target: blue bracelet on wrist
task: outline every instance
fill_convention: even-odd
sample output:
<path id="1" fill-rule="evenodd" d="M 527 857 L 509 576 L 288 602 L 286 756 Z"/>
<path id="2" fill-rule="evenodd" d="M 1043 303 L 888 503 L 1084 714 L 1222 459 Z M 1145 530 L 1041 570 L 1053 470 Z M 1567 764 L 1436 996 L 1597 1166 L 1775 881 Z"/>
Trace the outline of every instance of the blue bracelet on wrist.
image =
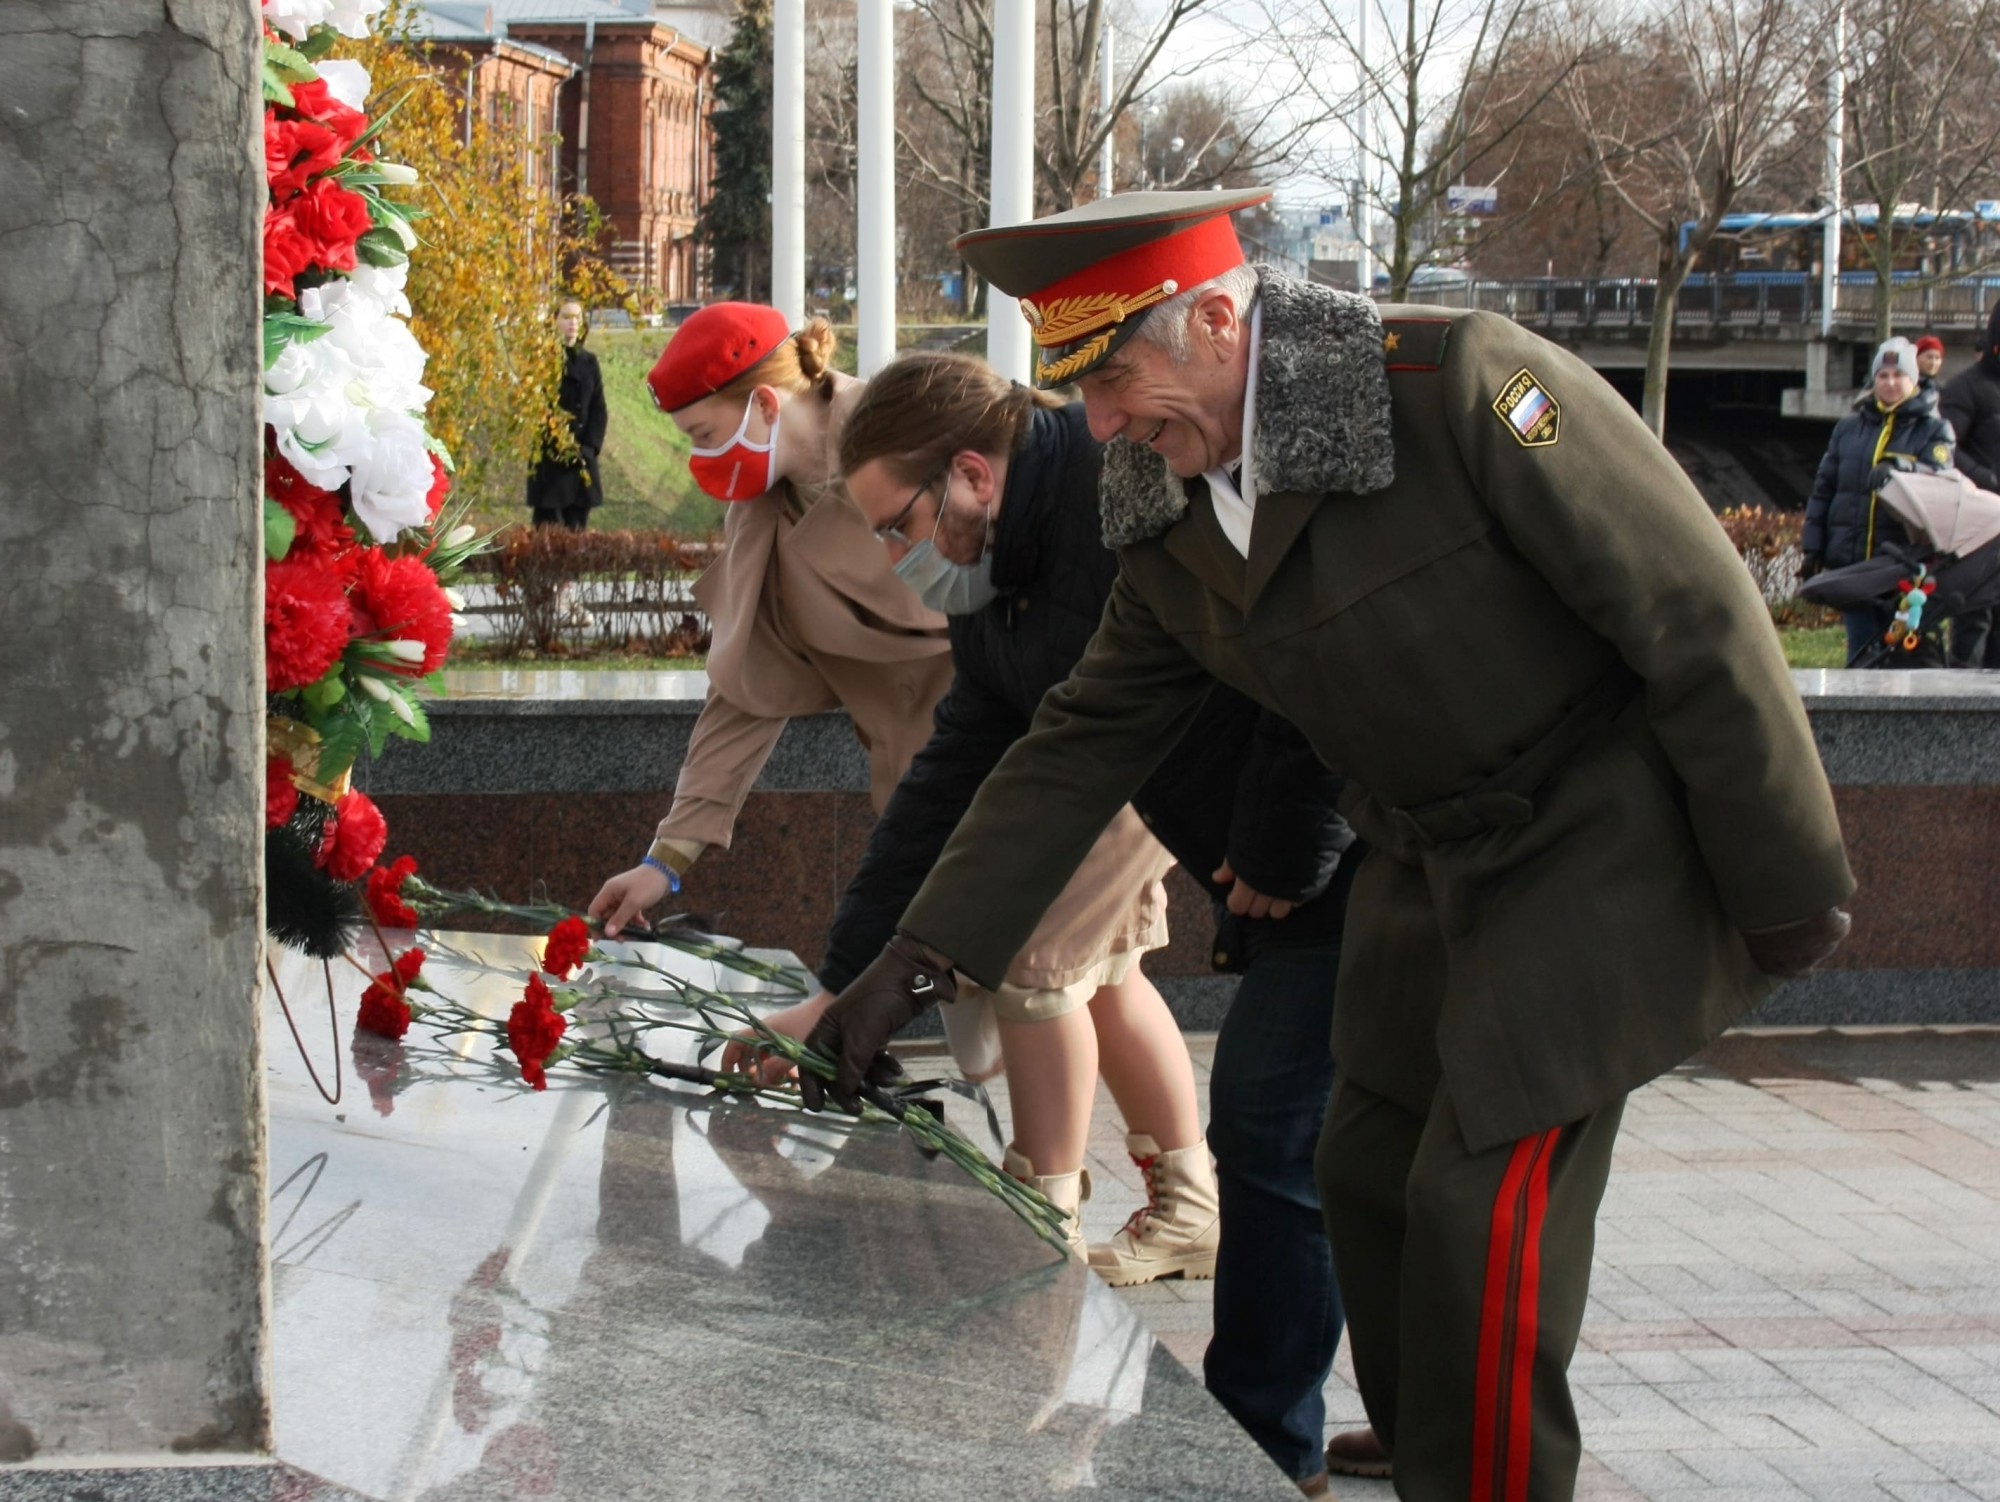
<path id="1" fill-rule="evenodd" d="M 677 872 L 665 862 L 649 853 L 642 860 L 641 864 L 654 869 L 667 876 L 670 888 L 670 894 L 678 894 L 681 889 L 681 881 Z"/>

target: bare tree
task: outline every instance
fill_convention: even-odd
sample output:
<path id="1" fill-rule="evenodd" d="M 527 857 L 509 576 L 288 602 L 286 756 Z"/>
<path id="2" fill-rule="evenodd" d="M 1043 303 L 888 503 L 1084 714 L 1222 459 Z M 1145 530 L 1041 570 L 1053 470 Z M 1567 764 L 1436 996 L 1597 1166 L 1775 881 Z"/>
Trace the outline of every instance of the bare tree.
<path id="1" fill-rule="evenodd" d="M 1816 8 L 1791 0 L 1671 0 L 1636 24 L 1629 16 L 1596 16 L 1580 22 L 1595 29 L 1590 62 L 1570 75 L 1563 97 L 1600 179 L 1651 235 L 1655 252 L 1656 295 L 1647 355 L 1642 412 L 1655 435 L 1663 434 L 1668 366 L 1680 293 L 1688 276 L 1743 196 L 1820 146 L 1818 103 L 1826 70 Z"/>
<path id="2" fill-rule="evenodd" d="M 1876 339 L 1890 337 L 1895 296 L 2000 265 L 2000 245 L 1952 236 L 1955 253 L 1938 258 L 1927 243 L 1938 222 L 1902 212 L 1905 206 L 1936 214 L 1970 208 L 1969 198 L 1996 179 L 1992 159 L 2000 143 L 2000 74 L 1992 48 L 1992 27 L 2000 12 L 1995 0 L 1853 0 L 1848 9 L 1850 44 L 1844 62 L 1847 74 L 1845 135 L 1848 143 L 1847 185 L 1850 195 L 1876 205 L 1875 230 L 1859 237 L 1875 280 Z"/>
<path id="3" fill-rule="evenodd" d="M 1299 115 L 1314 125 L 1344 120 L 1357 138 L 1352 152 L 1326 148 L 1318 165 L 1329 179 L 1358 178 L 1358 192 L 1390 225 L 1387 268 L 1391 298 L 1403 297 L 1416 270 L 1435 252 L 1458 248 L 1460 229 L 1443 221 L 1448 189 L 1454 182 L 1492 184 L 1505 175 L 1528 125 L 1558 94 L 1581 61 L 1581 30 L 1551 27 L 1545 0 L 1263 0 L 1269 36 L 1297 81 Z"/>

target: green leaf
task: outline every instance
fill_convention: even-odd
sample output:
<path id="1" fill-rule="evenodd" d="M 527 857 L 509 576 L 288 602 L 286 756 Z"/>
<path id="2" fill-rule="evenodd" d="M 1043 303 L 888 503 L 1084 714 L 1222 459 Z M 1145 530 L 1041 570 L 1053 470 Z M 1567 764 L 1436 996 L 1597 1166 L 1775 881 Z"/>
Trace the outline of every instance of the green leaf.
<path id="1" fill-rule="evenodd" d="M 368 231 L 359 238 L 356 248 L 361 259 L 375 267 L 393 267 L 408 262 L 408 253 L 399 234 L 392 228 L 378 227 Z"/>
<path id="2" fill-rule="evenodd" d="M 364 742 L 365 732 L 358 720 L 350 713 L 343 711 L 315 726 L 321 737 L 317 775 L 319 782 L 330 783 L 351 766 L 357 758 Z"/>
<path id="3" fill-rule="evenodd" d="M 267 74 L 274 74 L 285 83 L 301 83 L 314 80 L 319 76 L 309 57 L 288 45 L 267 38 L 264 49 L 264 66 Z"/>
<path id="4" fill-rule="evenodd" d="M 419 743 L 428 743 L 432 737 L 428 717 L 421 704 L 403 684 L 399 683 L 391 686 L 411 711 L 413 723 L 407 724 L 396 718 L 391 725 L 392 733 L 404 739 Z"/>
<path id="5" fill-rule="evenodd" d="M 302 690 L 302 696 L 310 708 L 323 713 L 331 710 L 347 696 L 347 689 L 337 667 L 325 677 Z"/>
<path id="6" fill-rule="evenodd" d="M 267 556 L 272 561 L 281 560 L 288 554 L 296 534 L 296 520 L 286 508 L 267 496 L 263 501 L 264 515 L 264 543 Z"/>
<path id="7" fill-rule="evenodd" d="M 304 40 L 296 44 L 296 51 L 310 61 L 316 62 L 332 50 L 338 41 L 338 33 L 330 27 L 320 26 L 313 29 Z"/>
<path id="8" fill-rule="evenodd" d="M 309 342 L 325 335 L 330 329 L 329 325 L 289 312 L 278 312 L 265 314 L 263 328 L 264 350 L 264 367 L 268 370 L 290 342 Z"/>
<path id="9" fill-rule="evenodd" d="M 418 680 L 418 685 L 431 695 L 440 698 L 449 696 L 444 669 L 438 669 Z"/>
<path id="10" fill-rule="evenodd" d="M 295 100 L 288 85 L 267 60 L 262 66 L 262 93 L 265 101 L 287 107 L 295 107 Z"/>

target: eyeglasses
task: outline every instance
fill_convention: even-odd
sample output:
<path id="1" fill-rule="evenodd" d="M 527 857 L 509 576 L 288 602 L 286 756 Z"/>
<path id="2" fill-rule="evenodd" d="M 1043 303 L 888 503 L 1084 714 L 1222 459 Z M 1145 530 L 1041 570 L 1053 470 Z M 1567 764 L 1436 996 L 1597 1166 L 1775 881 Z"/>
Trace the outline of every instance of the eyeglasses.
<path id="1" fill-rule="evenodd" d="M 894 541 L 908 547 L 915 547 L 916 543 L 900 530 L 920 498 L 940 480 L 946 472 L 948 465 L 939 470 L 914 490 L 906 503 L 891 521 L 873 529 L 874 538 L 885 544 Z"/>

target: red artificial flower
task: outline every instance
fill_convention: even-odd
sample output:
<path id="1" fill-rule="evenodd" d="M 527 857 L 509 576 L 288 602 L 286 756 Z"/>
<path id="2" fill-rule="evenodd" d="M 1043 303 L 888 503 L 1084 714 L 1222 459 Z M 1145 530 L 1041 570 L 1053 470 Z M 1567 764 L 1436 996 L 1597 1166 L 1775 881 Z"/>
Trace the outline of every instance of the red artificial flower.
<path id="1" fill-rule="evenodd" d="M 295 279 L 314 262 L 315 246 L 298 221 L 294 206 L 300 201 L 295 198 L 290 204 L 266 209 L 263 233 L 264 289 L 267 294 L 291 298 L 295 296 Z"/>
<path id="2" fill-rule="evenodd" d="M 420 916 L 401 899 L 401 892 L 408 879 L 417 873 L 418 865 L 414 858 L 403 855 L 387 868 L 379 866 L 368 874 L 365 892 L 365 901 L 377 924 L 385 928 L 416 928 Z"/>
<path id="3" fill-rule="evenodd" d="M 558 922 L 547 937 L 541 969 L 564 980 L 585 960 L 591 945 L 590 935 L 582 919 L 572 915 Z"/>
<path id="4" fill-rule="evenodd" d="M 330 270 L 350 271 L 356 268 L 356 241 L 373 226 L 367 199 L 329 178 L 319 178 L 286 206 L 304 239 L 312 248 L 312 261 Z"/>
<path id="5" fill-rule="evenodd" d="M 327 823 L 313 862 L 336 880 L 346 882 L 356 881 L 376 862 L 386 842 L 386 820 L 364 792 L 350 791 L 339 798 Z"/>
<path id="6" fill-rule="evenodd" d="M 305 188 L 308 181 L 338 164 L 347 144 L 334 130 L 314 120 L 281 118 L 275 109 L 267 107 L 265 125 L 265 159 L 272 204 L 283 204 Z"/>
<path id="7" fill-rule="evenodd" d="M 314 79 L 290 85 L 296 113 L 328 128 L 340 139 L 343 151 L 352 146 L 369 129 L 368 117 L 335 99 L 323 79 Z"/>
<path id="8" fill-rule="evenodd" d="M 294 769 L 289 758 L 274 755 L 267 758 L 267 828 L 280 828 L 289 822 L 297 807 L 299 793 L 292 780 Z"/>
<path id="9" fill-rule="evenodd" d="M 551 993 L 538 974 L 527 980 L 523 999 L 512 1006 L 507 1023 L 508 1044 L 519 1062 L 524 1080 L 538 1091 L 546 1089 L 545 1064 L 558 1046 L 566 1030 L 566 1020 L 555 1010 Z"/>
<path id="10" fill-rule="evenodd" d="M 451 478 L 441 458 L 432 453 L 433 481 L 426 498 L 429 520 L 435 524 L 451 489 Z"/>
<path id="11" fill-rule="evenodd" d="M 379 549 L 363 549 L 358 556 L 354 586 L 350 596 L 351 626 L 355 635 L 385 640 L 418 640 L 426 648 L 421 662 L 384 664 L 389 670 L 412 677 L 426 676 L 444 664 L 452 638 L 451 608 L 436 575 L 421 558 L 414 556 L 391 557 Z"/>
<path id="12" fill-rule="evenodd" d="M 295 522 L 295 534 L 287 559 L 310 558 L 330 560 L 343 554 L 354 545 L 353 531 L 345 524 L 345 507 L 340 495 L 309 483 L 280 453 L 266 450 L 265 486 L 267 495 L 289 512 Z"/>
<path id="13" fill-rule="evenodd" d="M 405 994 L 424 963 L 425 951 L 414 947 L 395 959 L 389 970 L 376 975 L 361 997 L 357 1028 L 386 1038 L 401 1040 L 410 1025 L 413 1013 Z"/>
<path id="14" fill-rule="evenodd" d="M 281 693 L 317 682 L 340 658 L 350 639 L 351 614 L 344 579 L 314 558 L 289 558 L 266 564 L 265 636 L 268 692 Z"/>

